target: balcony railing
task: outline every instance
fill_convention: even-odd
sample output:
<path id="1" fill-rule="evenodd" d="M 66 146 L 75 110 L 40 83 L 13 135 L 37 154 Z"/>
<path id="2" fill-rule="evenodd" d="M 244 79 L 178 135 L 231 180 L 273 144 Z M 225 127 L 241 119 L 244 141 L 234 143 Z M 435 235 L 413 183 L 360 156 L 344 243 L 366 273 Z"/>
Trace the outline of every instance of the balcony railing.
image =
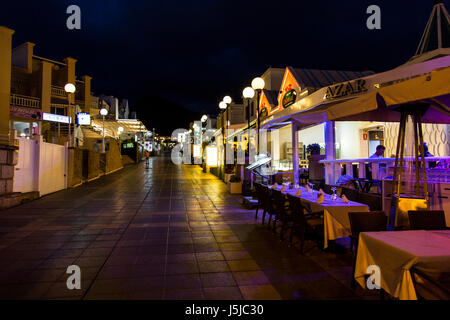
<path id="1" fill-rule="evenodd" d="M 368 166 L 372 175 L 372 179 L 379 180 L 392 175 L 392 170 L 386 170 L 393 167 L 395 163 L 395 158 L 369 158 L 367 159 L 349 159 L 327 160 L 323 160 L 319 161 L 325 165 L 325 174 L 327 177 L 334 173 L 338 173 L 335 169 L 340 169 L 346 166 L 346 174 L 353 177 L 353 165 L 357 165 L 358 175 L 359 178 L 367 178 L 366 175 L 367 171 L 365 166 Z M 450 157 L 425 157 L 425 165 L 426 169 L 431 168 L 430 163 L 436 164 L 437 162 L 441 163 L 439 167 L 446 170 L 450 169 Z M 414 158 L 406 157 L 404 160 L 404 165 L 408 164 L 414 167 Z M 339 178 L 339 174 L 335 174 L 335 180 Z"/>
<path id="2" fill-rule="evenodd" d="M 56 86 L 51 86 L 51 95 L 54 96 L 63 97 L 67 97 L 67 93 L 65 92 L 64 88 Z"/>
<path id="3" fill-rule="evenodd" d="M 41 105 L 40 100 L 39 98 L 25 96 L 21 95 L 13 94 L 11 95 L 10 96 L 10 104 L 16 106 L 26 107 L 40 109 Z"/>

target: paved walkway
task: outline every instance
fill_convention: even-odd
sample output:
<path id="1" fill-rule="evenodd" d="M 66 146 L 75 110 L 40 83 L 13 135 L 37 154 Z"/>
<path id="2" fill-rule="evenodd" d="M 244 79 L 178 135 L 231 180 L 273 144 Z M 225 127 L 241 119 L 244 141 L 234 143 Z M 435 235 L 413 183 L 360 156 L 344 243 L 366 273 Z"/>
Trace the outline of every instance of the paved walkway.
<path id="1" fill-rule="evenodd" d="M 350 254 L 333 254 L 318 250 L 313 242 L 306 242 L 306 254 L 302 257 L 296 248 L 290 248 L 254 219 L 254 210 L 242 209 L 240 197 L 227 195 L 225 184 L 212 175 L 203 173 L 198 166 L 177 166 L 172 164 L 169 158 L 151 158 L 151 168 L 146 170 L 143 164 L 130 167 L 77 188 L 60 192 L 19 207 L 0 212 L 0 299 L 362 299 L 372 299 L 377 296 L 360 289 L 350 290 L 351 260 Z M 68 265 L 78 265 L 81 269 L 81 290 L 68 290 L 66 284 Z"/>

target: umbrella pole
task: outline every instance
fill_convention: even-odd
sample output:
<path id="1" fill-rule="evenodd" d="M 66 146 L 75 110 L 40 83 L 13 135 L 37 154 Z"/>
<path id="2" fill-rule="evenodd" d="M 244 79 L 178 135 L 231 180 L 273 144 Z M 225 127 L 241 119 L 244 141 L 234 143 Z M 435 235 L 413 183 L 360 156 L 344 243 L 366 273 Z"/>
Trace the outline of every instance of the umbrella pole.
<path id="1" fill-rule="evenodd" d="M 399 198 L 399 194 L 401 182 L 401 175 L 399 176 L 399 169 L 401 172 L 401 168 L 399 168 L 399 162 L 401 151 L 403 148 L 404 139 L 403 139 L 405 131 L 406 122 L 407 114 L 404 112 L 402 112 L 401 115 L 396 151 L 396 156 L 394 168 L 394 172 L 392 184 L 391 195 L 391 206 L 389 218 L 389 223 L 388 230 L 394 230 L 395 226 L 396 215 L 397 207 L 397 203 Z M 395 188 L 398 181 L 398 194 L 396 199 L 395 195 Z"/>
<path id="2" fill-rule="evenodd" d="M 418 124 L 420 144 L 422 159 L 421 157 L 422 165 L 422 169 L 424 188 L 424 192 L 427 208 L 428 210 L 429 208 L 429 201 L 428 188 L 426 172 L 426 166 L 424 150 L 424 143 L 423 139 L 422 122 L 421 116 L 419 113 L 418 118 Z"/>
<path id="3" fill-rule="evenodd" d="M 415 156 L 415 160 L 416 182 L 415 191 L 416 189 L 416 196 L 420 196 L 420 192 L 419 188 L 420 184 L 419 162 L 419 155 L 418 128 L 418 115 L 417 112 L 414 116 L 414 142 Z"/>

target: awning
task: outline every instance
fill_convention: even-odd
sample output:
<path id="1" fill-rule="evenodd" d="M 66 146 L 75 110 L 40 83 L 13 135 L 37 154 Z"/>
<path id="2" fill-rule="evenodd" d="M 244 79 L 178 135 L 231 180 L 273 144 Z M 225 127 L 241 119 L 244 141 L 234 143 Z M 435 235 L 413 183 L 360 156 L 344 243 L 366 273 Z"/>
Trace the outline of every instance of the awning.
<path id="1" fill-rule="evenodd" d="M 147 130 L 145 126 L 141 121 L 137 120 L 129 119 L 131 120 L 116 120 L 118 121 L 105 120 L 104 126 L 105 128 L 105 136 L 118 137 L 119 135 L 119 127 L 123 128 L 122 134 L 129 134 L 133 135 L 139 132 L 146 132 Z M 94 130 L 101 133 L 103 129 L 103 121 L 99 119 L 92 119 L 91 125 Z"/>
<path id="2" fill-rule="evenodd" d="M 422 121 L 425 123 L 431 123 L 450 124 L 450 67 L 437 69 L 428 74 L 388 86 L 381 88 L 354 99 L 331 106 L 326 111 L 326 117 L 327 121 L 382 121 L 391 122 L 400 120 L 400 113 L 398 109 L 407 105 L 421 104 L 425 104 L 430 106 L 424 115 Z"/>

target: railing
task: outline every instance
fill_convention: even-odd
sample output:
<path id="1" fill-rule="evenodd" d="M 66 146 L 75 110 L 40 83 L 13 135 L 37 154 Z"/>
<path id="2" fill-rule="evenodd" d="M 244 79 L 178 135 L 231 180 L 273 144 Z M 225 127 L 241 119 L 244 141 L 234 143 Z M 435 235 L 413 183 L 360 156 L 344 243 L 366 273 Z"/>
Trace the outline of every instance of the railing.
<path id="1" fill-rule="evenodd" d="M 17 106 L 27 107 L 32 108 L 40 109 L 40 104 L 41 106 L 40 99 L 38 98 L 25 96 L 21 95 L 13 94 L 11 95 L 10 96 L 10 105 Z"/>
<path id="2" fill-rule="evenodd" d="M 51 94 L 52 96 L 67 97 L 67 93 L 65 92 L 64 88 L 56 86 L 51 86 Z"/>
<path id="3" fill-rule="evenodd" d="M 357 165 L 358 175 L 359 178 L 367 178 L 366 173 L 367 173 L 366 166 L 368 166 L 374 180 L 380 180 L 392 174 L 385 168 L 393 167 L 395 163 L 395 158 L 369 158 L 367 159 L 349 159 L 327 160 L 322 160 L 318 162 L 325 164 L 325 177 L 335 177 L 337 179 L 341 168 L 345 166 L 346 168 L 346 174 L 353 177 L 353 165 Z M 439 161 L 439 169 L 450 169 L 450 157 L 425 157 L 425 165 L 427 169 L 431 168 Z M 404 158 L 404 163 L 410 163 L 414 169 L 415 158 L 409 157 Z M 384 168 L 379 168 L 381 164 Z M 339 173 L 335 170 L 339 168 Z M 433 162 L 433 166 L 429 165 Z M 332 183 L 336 183 L 334 182 L 330 181 Z"/>

